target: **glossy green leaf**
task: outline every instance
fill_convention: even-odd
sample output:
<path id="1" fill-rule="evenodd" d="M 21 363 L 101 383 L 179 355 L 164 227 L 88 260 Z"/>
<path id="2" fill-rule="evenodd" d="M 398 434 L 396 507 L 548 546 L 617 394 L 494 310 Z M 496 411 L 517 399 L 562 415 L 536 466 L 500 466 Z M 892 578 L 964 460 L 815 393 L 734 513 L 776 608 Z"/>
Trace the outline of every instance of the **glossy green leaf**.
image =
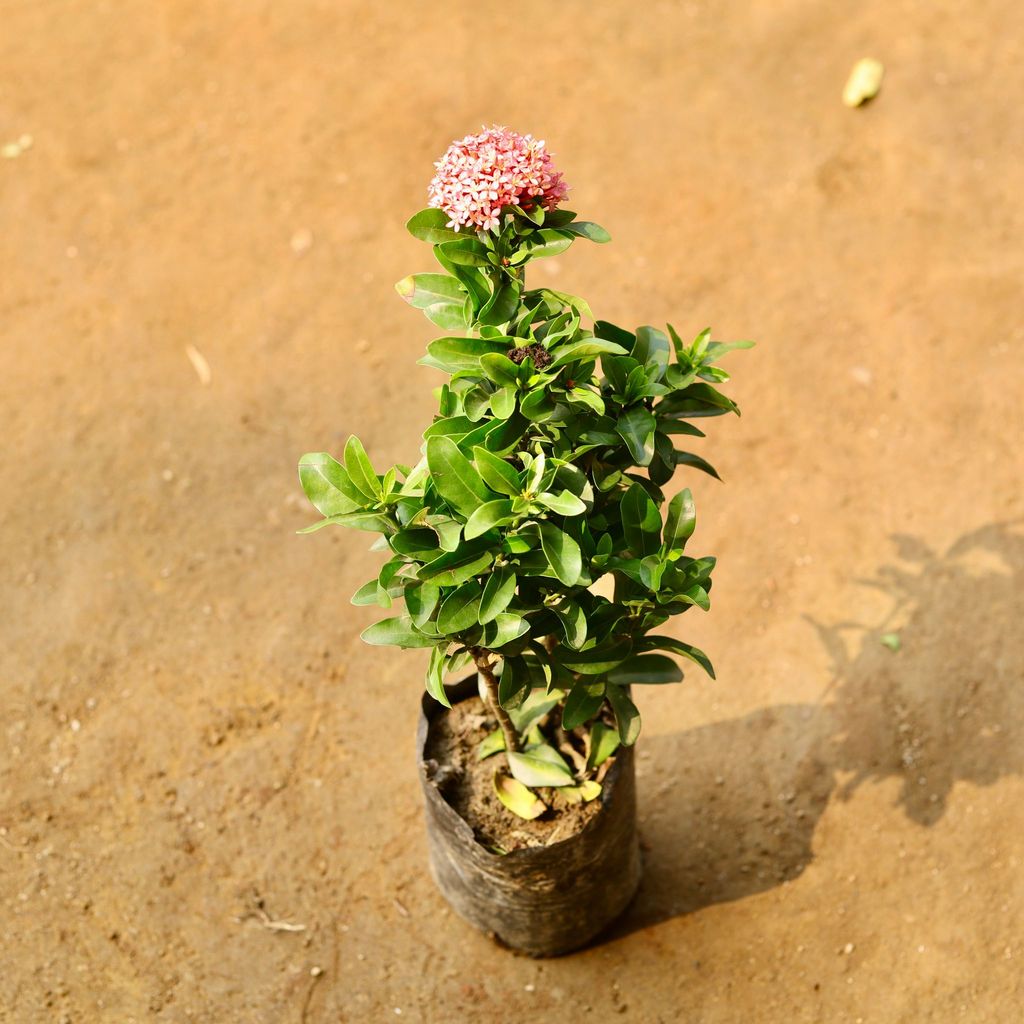
<path id="1" fill-rule="evenodd" d="M 516 614 L 507 612 L 499 612 L 493 620 L 485 625 L 479 642 L 481 646 L 491 650 L 499 649 L 511 643 L 527 633 L 530 627 L 528 620 Z"/>
<path id="2" fill-rule="evenodd" d="M 639 557 L 656 553 L 660 548 L 661 519 L 657 507 L 642 485 L 633 482 L 620 501 L 620 511 L 625 539 L 631 550 Z"/>
<path id="3" fill-rule="evenodd" d="M 624 745 L 629 746 L 634 744 L 640 733 L 641 725 L 639 711 L 626 692 L 625 688 L 620 686 L 609 686 L 607 690 L 607 696 L 615 714 L 618 737 Z"/>
<path id="4" fill-rule="evenodd" d="M 477 469 L 481 477 L 487 486 L 498 493 L 514 497 L 522 493 L 523 485 L 521 475 L 510 463 L 480 446 L 474 446 L 473 454 Z"/>
<path id="5" fill-rule="evenodd" d="M 641 405 L 630 409 L 619 418 L 616 424 L 616 431 L 626 444 L 633 460 L 638 466 L 649 466 L 654 454 L 654 442 L 657 420 L 651 411 Z"/>
<path id="6" fill-rule="evenodd" d="M 361 635 L 364 642 L 373 645 L 392 645 L 404 648 L 417 648 L 434 646 L 435 641 L 415 629 L 408 615 L 381 620 L 364 630 Z"/>
<path id="7" fill-rule="evenodd" d="M 631 641 L 623 639 L 609 644 L 604 644 L 579 652 L 566 651 L 560 653 L 560 661 L 565 667 L 574 672 L 585 675 L 602 675 L 613 669 L 629 656 L 632 648 Z"/>
<path id="8" fill-rule="evenodd" d="M 422 582 L 407 586 L 404 595 L 405 603 L 411 620 L 415 626 L 422 628 L 431 617 L 438 605 L 441 591 L 437 585 L 429 582 Z"/>
<path id="9" fill-rule="evenodd" d="M 480 366 L 485 375 L 499 386 L 514 388 L 518 382 L 519 367 L 509 359 L 506 353 L 509 349 L 509 345 L 505 345 L 504 351 L 493 351 L 480 357 Z"/>
<path id="10" fill-rule="evenodd" d="M 551 610 L 555 613 L 562 625 L 567 645 L 575 650 L 579 650 L 586 641 L 587 635 L 587 622 L 585 613 L 578 603 L 568 598 L 551 607 Z"/>
<path id="11" fill-rule="evenodd" d="M 480 584 L 473 579 L 461 585 L 442 601 L 437 618 L 437 628 L 440 633 L 449 634 L 462 632 L 477 624 L 482 592 Z"/>
<path id="12" fill-rule="evenodd" d="M 479 613 L 479 620 L 481 624 L 485 624 L 493 620 L 499 613 L 504 612 L 515 594 L 517 582 L 514 572 L 509 567 L 504 567 L 495 570 L 489 575 L 484 586 Z"/>
<path id="13" fill-rule="evenodd" d="M 427 691 L 432 697 L 444 706 L 450 708 L 451 704 L 443 684 L 443 670 L 445 658 L 445 653 L 443 647 L 435 647 L 431 652 L 425 683 Z"/>
<path id="14" fill-rule="evenodd" d="M 611 241 L 611 237 L 607 230 L 593 222 L 581 221 L 577 221 L 563 226 L 562 230 L 567 231 L 594 242 L 603 244 Z"/>
<path id="15" fill-rule="evenodd" d="M 605 683 L 593 683 L 582 680 L 574 685 L 567 696 L 563 711 L 563 727 L 567 730 L 573 729 L 589 720 L 598 714 L 604 702 L 605 690 Z"/>
<path id="16" fill-rule="evenodd" d="M 572 362 L 583 360 L 590 360 L 602 355 L 627 355 L 627 350 L 615 342 L 599 339 L 591 338 L 556 347 L 552 353 L 554 358 L 548 369 L 553 370 Z"/>
<path id="17" fill-rule="evenodd" d="M 537 500 L 541 505 L 558 514 L 565 516 L 577 516 L 586 512 L 586 505 L 581 499 L 566 489 L 559 493 L 543 492 L 537 496 Z"/>
<path id="18" fill-rule="evenodd" d="M 422 210 L 409 219 L 406 225 L 409 232 L 418 239 L 434 244 L 465 237 L 465 232 L 460 233 L 446 226 L 450 217 L 440 209 L 431 208 Z"/>
<path id="19" fill-rule="evenodd" d="M 683 674 L 677 663 L 666 655 L 648 653 L 633 656 L 608 673 L 608 682 L 621 685 L 642 684 L 660 684 L 677 682 L 683 680 Z"/>
<path id="20" fill-rule="evenodd" d="M 675 459 L 676 465 L 686 465 L 700 470 L 717 479 L 721 479 L 717 471 L 711 464 L 701 457 L 694 454 L 677 450 L 675 454 Z"/>
<path id="21" fill-rule="evenodd" d="M 361 441 L 353 435 L 349 437 L 345 447 L 345 469 L 349 477 L 356 488 L 371 499 L 379 499 L 382 494 L 382 489 Z"/>
<path id="22" fill-rule="evenodd" d="M 448 274 L 422 273 L 408 276 L 396 283 L 395 288 L 399 295 L 414 308 L 424 309 L 437 303 L 458 303 L 460 308 L 466 296 L 466 291 L 459 281 Z"/>
<path id="23" fill-rule="evenodd" d="M 507 282 L 501 285 L 488 302 L 480 311 L 478 317 L 480 324 L 498 326 L 509 321 L 515 313 L 519 303 L 520 289 L 518 284 Z"/>
<path id="24" fill-rule="evenodd" d="M 509 524 L 519 517 L 513 513 L 513 500 L 505 498 L 491 501 L 477 507 L 469 517 L 464 529 L 464 536 L 468 540 L 481 536 L 489 530 L 498 527 Z"/>
<path id="25" fill-rule="evenodd" d="M 689 537 L 693 534 L 696 523 L 696 510 L 690 490 L 685 489 L 673 497 L 669 504 L 664 533 L 664 543 L 671 550 L 682 550 Z"/>
<path id="26" fill-rule="evenodd" d="M 428 355 L 434 360 L 434 364 L 442 366 L 447 372 L 453 373 L 465 370 L 479 370 L 481 366 L 481 356 L 504 353 L 508 349 L 504 341 L 485 340 L 480 338 L 444 337 L 430 342 L 427 347 Z"/>
<path id="27" fill-rule="evenodd" d="M 516 408 L 516 391 L 509 387 L 501 387 L 490 396 L 490 409 L 494 416 L 502 420 L 507 419 L 513 414 Z"/>
<path id="28" fill-rule="evenodd" d="M 456 586 L 484 572 L 494 560 L 493 552 L 477 550 L 472 544 L 455 551 L 448 552 L 421 568 L 416 575 L 422 580 L 430 580 L 439 586 Z"/>
<path id="29" fill-rule="evenodd" d="M 539 527 L 543 552 L 558 579 L 567 586 L 573 586 L 579 581 L 582 571 L 582 555 L 578 543 L 564 532 L 549 522 L 542 522 Z"/>
<path id="30" fill-rule="evenodd" d="M 328 525 L 340 525 L 350 528 L 388 534 L 394 532 L 396 528 L 394 523 L 386 514 L 370 512 L 355 512 L 330 516 L 306 528 L 296 531 L 300 535 L 314 532 Z"/>
<path id="31" fill-rule="evenodd" d="M 440 495 L 465 516 L 469 517 L 479 505 L 497 498 L 486 486 L 475 469 L 449 437 L 431 437 L 427 442 L 427 460 L 434 485 Z"/>
<path id="32" fill-rule="evenodd" d="M 326 452 L 303 454 L 298 466 L 300 482 L 307 497 L 322 515 L 327 516 L 346 514 L 366 504 L 366 496 L 353 484 L 343 466 Z"/>
<path id="33" fill-rule="evenodd" d="M 688 658 L 703 668 L 711 678 L 715 679 L 715 671 L 709 658 L 701 649 L 672 637 L 657 635 L 649 635 L 644 637 L 641 646 L 644 651 L 658 649 L 667 650 Z"/>
<path id="34" fill-rule="evenodd" d="M 488 267 L 487 248 L 475 237 L 462 235 L 459 239 L 443 241 L 440 245 L 440 252 L 445 259 L 458 266 L 475 267 Z"/>
<path id="35" fill-rule="evenodd" d="M 597 768 L 613 755 L 623 741 L 617 731 L 609 728 L 602 722 L 596 722 L 591 730 L 590 739 L 590 751 L 587 763 L 589 769 Z"/>

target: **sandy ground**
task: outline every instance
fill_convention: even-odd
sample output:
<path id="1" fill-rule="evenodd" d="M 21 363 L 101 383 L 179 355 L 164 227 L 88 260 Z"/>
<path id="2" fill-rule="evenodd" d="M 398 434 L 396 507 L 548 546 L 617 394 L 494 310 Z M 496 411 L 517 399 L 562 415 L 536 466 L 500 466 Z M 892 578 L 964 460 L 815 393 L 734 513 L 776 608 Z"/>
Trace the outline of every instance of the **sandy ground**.
<path id="1" fill-rule="evenodd" d="M 602 4 L 166 2 L 0 0 L 0 144 L 31 134 L 32 147 L 0 161 L 0 478 L 0 1019 L 6 1022 L 242 1022 L 616 1020 L 647 1022 L 1010 1022 L 1024 1005 L 1024 529 L 1020 440 L 1023 435 L 1024 11 L 1016 0 Z M 295 460 L 358 431 L 379 464 L 414 459 L 437 375 L 413 364 L 434 329 L 395 297 L 391 282 L 431 262 L 401 225 L 422 203 L 432 161 L 450 140 L 489 121 L 545 136 L 574 188 L 572 206 L 610 228 L 614 245 L 575 249 L 534 276 L 587 296 L 603 316 L 760 340 L 731 360 L 744 419 L 719 422 L 706 447 L 727 483 L 695 478 L 699 552 L 720 555 L 712 615 L 683 619 L 678 633 L 713 653 L 720 679 L 645 690 L 639 785 L 648 872 L 636 907 L 608 942 L 571 958 L 537 963 L 499 950 L 447 912 L 427 875 L 412 743 L 423 657 L 359 644 L 373 612 L 347 603 L 379 561 L 356 533 L 293 534 L 313 519 L 296 486 Z M 839 102 L 848 68 L 869 53 L 889 68 L 880 98 L 857 112 Z M 185 352 L 191 344 L 208 360 L 212 381 L 203 387 Z M 903 639 L 897 654 L 878 640 L 893 630 Z"/>

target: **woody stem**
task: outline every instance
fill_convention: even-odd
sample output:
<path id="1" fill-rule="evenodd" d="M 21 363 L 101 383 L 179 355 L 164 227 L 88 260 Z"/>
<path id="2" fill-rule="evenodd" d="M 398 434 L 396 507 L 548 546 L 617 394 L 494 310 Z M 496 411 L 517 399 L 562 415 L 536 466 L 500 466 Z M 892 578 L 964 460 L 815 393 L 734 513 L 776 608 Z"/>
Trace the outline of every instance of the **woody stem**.
<path id="1" fill-rule="evenodd" d="M 482 648 L 474 647 L 471 651 L 472 656 L 483 681 L 491 711 L 497 719 L 501 728 L 505 741 L 506 752 L 515 752 L 519 750 L 519 740 L 514 726 L 506 710 L 502 708 L 499 699 L 499 684 L 487 655 Z"/>

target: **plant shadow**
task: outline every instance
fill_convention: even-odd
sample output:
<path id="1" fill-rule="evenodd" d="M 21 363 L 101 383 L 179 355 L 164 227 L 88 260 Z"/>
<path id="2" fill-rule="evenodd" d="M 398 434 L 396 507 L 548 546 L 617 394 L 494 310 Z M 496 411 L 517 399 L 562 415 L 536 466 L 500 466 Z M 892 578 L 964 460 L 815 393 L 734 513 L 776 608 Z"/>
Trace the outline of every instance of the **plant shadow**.
<path id="1" fill-rule="evenodd" d="M 926 828 L 941 819 L 954 782 L 989 785 L 1006 775 L 1024 773 L 1024 693 L 1019 674 L 1024 657 L 1024 535 L 1017 524 L 992 524 L 962 537 L 941 555 L 911 536 L 895 536 L 899 564 L 883 568 L 867 585 L 881 589 L 894 601 L 887 623 L 871 626 L 847 622 L 825 625 L 807 617 L 833 661 L 834 679 L 822 703 L 774 705 L 741 717 L 646 741 L 639 784 L 646 872 L 635 902 L 606 938 L 615 938 L 681 914 L 764 891 L 799 876 L 811 861 L 814 830 L 830 798 L 848 799 L 862 783 L 894 777 L 902 781 L 897 802 L 909 818 Z M 901 649 L 894 653 L 879 641 L 898 621 Z M 843 634 L 858 633 L 857 652 L 850 656 Z"/>

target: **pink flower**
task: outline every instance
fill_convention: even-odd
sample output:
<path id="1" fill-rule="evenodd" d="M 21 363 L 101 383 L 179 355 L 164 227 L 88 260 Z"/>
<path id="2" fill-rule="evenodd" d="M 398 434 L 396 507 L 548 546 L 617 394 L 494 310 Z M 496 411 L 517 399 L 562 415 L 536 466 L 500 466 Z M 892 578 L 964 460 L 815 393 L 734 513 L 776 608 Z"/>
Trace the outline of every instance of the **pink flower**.
<path id="1" fill-rule="evenodd" d="M 428 189 L 429 206 L 442 209 L 449 217 L 448 226 L 458 230 L 465 225 L 474 229 L 495 230 L 499 227 L 501 207 L 517 205 L 527 209 L 539 204 L 546 210 L 553 210 L 569 191 L 560 172 L 556 170 L 542 140 L 535 140 L 529 135 L 524 136 L 503 127 L 495 126 L 453 143 L 435 165 L 436 173 Z"/>

